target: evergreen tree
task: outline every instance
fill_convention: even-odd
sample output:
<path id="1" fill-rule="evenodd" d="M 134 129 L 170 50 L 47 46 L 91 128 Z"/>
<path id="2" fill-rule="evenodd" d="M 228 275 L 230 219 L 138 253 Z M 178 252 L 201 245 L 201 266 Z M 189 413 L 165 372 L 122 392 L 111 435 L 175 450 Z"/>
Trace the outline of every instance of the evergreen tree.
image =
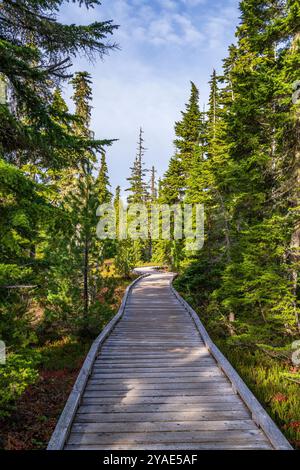
<path id="1" fill-rule="evenodd" d="M 121 235 L 122 228 L 120 226 L 120 220 L 119 216 L 120 212 L 120 206 L 122 203 L 120 195 L 120 186 L 117 186 L 115 194 L 114 202 L 114 206 L 116 214 L 117 241 L 116 246 L 115 265 L 118 273 L 125 278 L 129 278 L 132 271 L 136 264 L 140 260 L 136 260 L 136 254 L 134 249 L 134 245 L 133 241 L 127 238 L 122 240 Z"/>
<path id="2" fill-rule="evenodd" d="M 111 21 L 95 22 L 90 25 L 64 25 L 57 20 L 62 1 L 29 1 L 2 1 L 0 8 L 0 197 L 1 221 L 0 286 L 1 293 L 0 316 L 0 337 L 9 344 L 9 349 L 5 373 L 1 378 L 0 401 L 3 406 L 17 398 L 38 376 L 36 369 L 37 359 L 33 346 L 37 341 L 41 342 L 50 331 L 50 338 L 59 338 L 77 330 L 76 314 L 82 311 L 82 251 L 74 223 L 79 220 L 77 228 L 85 225 L 83 214 L 79 217 L 71 203 L 70 194 L 79 195 L 83 172 L 80 166 L 83 157 L 89 160 L 96 151 L 101 149 L 106 141 L 95 141 L 89 133 L 74 132 L 82 122 L 82 117 L 76 117 L 69 112 L 60 92 L 61 85 L 72 76 L 70 69 L 72 59 L 79 54 L 89 58 L 101 57 L 115 47 L 107 41 L 116 28 Z M 101 5 L 98 0 L 77 1 L 79 6 L 92 7 Z M 90 199 L 89 211 L 95 213 Z M 0 414 L 7 411 L 2 407 Z M 38 310 L 38 318 L 33 318 Z M 90 277 L 95 278 L 93 271 Z"/>
<path id="3" fill-rule="evenodd" d="M 154 166 L 152 166 L 151 171 L 151 175 L 149 184 L 148 197 L 147 205 L 148 207 L 148 222 L 149 220 L 148 229 L 148 242 L 146 248 L 146 257 L 147 261 L 151 261 L 153 254 L 153 248 L 156 242 L 152 238 L 151 228 L 152 224 L 152 216 L 154 207 L 157 202 L 158 196 L 156 180 L 156 171 Z"/>
<path id="4" fill-rule="evenodd" d="M 89 285 L 92 281 L 91 276 L 91 271 L 94 261 L 92 258 L 95 249 L 96 237 L 95 231 L 96 225 L 96 211 L 99 201 L 97 191 L 96 182 L 93 175 L 95 156 L 93 152 L 85 152 L 81 157 L 79 164 L 79 174 L 77 190 L 72 196 L 72 200 L 71 204 L 74 221 L 76 250 L 75 255 L 80 261 L 79 250 L 83 253 L 82 263 L 83 283 L 83 300 L 84 304 L 83 311 L 84 317 L 88 316 L 90 300 Z M 90 134 L 91 107 L 90 103 L 92 98 L 91 81 L 89 74 L 85 72 L 80 72 L 75 74 L 72 83 L 74 90 L 73 98 L 76 108 L 76 114 L 77 120 L 74 125 L 74 132 L 78 135 L 87 138 Z"/>
<path id="5" fill-rule="evenodd" d="M 245 0 L 240 4 L 242 20 L 237 32 L 238 44 L 229 48 L 229 56 L 224 62 L 224 76 L 219 81 L 214 73 L 211 80 L 210 104 L 206 124 L 205 152 L 197 156 L 198 160 L 193 166 L 188 184 L 187 197 L 189 201 L 203 201 L 206 206 L 206 248 L 187 272 L 186 278 L 202 298 L 201 302 L 210 302 L 211 310 L 223 315 L 230 334 L 238 334 L 240 325 L 267 324 L 276 329 L 279 338 L 282 333 L 291 335 L 299 326 L 299 164 L 299 123 L 298 102 L 294 103 L 291 98 L 299 66 L 299 2 Z"/>
<path id="6" fill-rule="evenodd" d="M 143 136 L 144 132 L 140 127 L 136 158 L 132 167 L 130 168 L 131 172 L 131 176 L 127 179 L 130 185 L 126 190 L 130 193 L 126 200 L 129 204 L 147 204 L 149 199 L 149 195 L 146 181 L 145 180 L 146 171 L 144 167 L 144 163 L 143 159 L 145 154 L 146 149 L 144 146 L 144 140 Z M 148 241 L 141 238 L 131 241 L 133 248 L 135 264 L 145 261 L 149 256 L 149 252 Z M 128 223 L 130 224 L 132 221 L 129 217 Z M 137 227 L 142 231 L 142 227 Z M 130 243 L 129 239 L 127 243 Z"/>
<path id="7" fill-rule="evenodd" d="M 100 172 L 98 178 L 95 178 L 96 156 L 93 151 L 86 150 L 85 152 L 76 153 L 76 166 L 66 170 L 64 177 L 58 181 L 57 185 L 63 193 L 62 205 L 67 215 L 69 222 L 68 230 L 60 233 L 50 244 L 53 255 L 49 254 L 52 266 L 50 274 L 52 278 L 50 282 L 52 292 L 50 299 L 54 298 L 52 293 L 56 292 L 55 302 L 50 301 L 48 308 L 51 317 L 53 309 L 63 309 L 71 315 L 75 312 L 82 312 L 82 319 L 78 319 L 82 334 L 89 334 L 89 327 L 91 315 L 91 310 L 95 301 L 100 278 L 99 268 L 106 253 L 103 240 L 97 240 L 96 231 L 97 221 L 96 212 L 99 204 L 105 202 L 101 199 L 103 195 L 108 196 L 108 183 L 107 170 L 104 153 L 102 152 Z M 90 75 L 85 72 L 75 73 L 72 83 L 74 91 L 73 96 L 75 104 L 75 116 L 73 132 L 81 138 L 88 138 L 91 134 L 90 128 L 92 92 Z M 63 281 L 62 276 L 66 277 L 66 271 L 61 269 L 63 261 L 68 259 L 68 273 L 67 280 Z M 67 297 L 71 300 L 68 304 L 60 300 Z"/>
<path id="8" fill-rule="evenodd" d="M 182 113 L 182 120 L 175 123 L 175 131 L 176 137 L 174 142 L 175 148 L 175 155 L 171 158 L 168 169 L 162 181 L 162 186 L 161 197 L 165 202 L 170 204 L 180 202 L 184 199 L 187 182 L 194 159 L 195 155 L 202 140 L 204 131 L 203 116 L 199 108 L 199 93 L 197 88 L 193 82 L 191 82 L 191 92 L 189 101 L 186 105 L 186 110 Z"/>
<path id="9" fill-rule="evenodd" d="M 106 54 L 114 45 L 110 45 L 106 39 L 116 28 L 111 21 L 97 22 L 87 26 L 65 25 L 58 21 L 57 14 L 64 1 L 59 0 L 54 2 L 41 1 L 13 2 L 1 2 L 1 21 L 0 72 L 9 89 L 9 103 L 0 105 L 0 152 L 4 152 L 9 161 L 14 162 L 16 151 L 22 151 L 23 162 L 38 162 L 45 167 L 63 165 L 68 163 L 61 159 L 60 149 L 64 149 L 63 156 L 67 155 L 65 150 L 69 149 L 69 160 L 75 147 L 78 151 L 99 147 L 99 142 L 74 136 L 56 122 L 56 115 L 51 103 L 54 86 L 70 77 L 71 58 L 80 53 L 93 57 Z M 90 7 L 99 5 L 99 0 L 91 0 L 77 3 Z M 64 114 L 65 123 L 73 119 L 70 115 Z"/>
<path id="10" fill-rule="evenodd" d="M 99 171 L 98 176 L 95 182 L 96 188 L 95 188 L 98 195 L 98 205 L 111 203 L 113 195 L 110 191 L 110 183 L 108 173 L 108 169 L 106 161 L 106 155 L 104 149 L 101 153 L 100 162 L 100 167 Z M 116 251 L 116 245 L 117 241 L 113 239 L 106 239 L 104 240 L 98 241 L 99 249 L 99 253 L 101 253 L 101 259 L 109 258 L 114 258 Z M 120 195 L 115 195 L 118 197 Z"/>
<path id="11" fill-rule="evenodd" d="M 150 198 L 151 202 L 153 202 L 157 200 L 158 194 L 156 182 L 156 171 L 154 166 L 152 166 L 151 171 L 150 189 L 149 194 L 150 192 Z"/>
<path id="12" fill-rule="evenodd" d="M 186 105 L 186 110 L 182 113 L 182 120 L 175 123 L 175 132 L 176 138 L 174 142 L 175 148 L 175 153 L 170 160 L 168 168 L 162 180 L 159 202 L 170 205 L 184 202 L 188 188 L 188 181 L 191 175 L 191 168 L 196 165 L 195 161 L 199 155 L 199 149 L 202 149 L 204 139 L 205 125 L 202 113 L 199 108 L 199 93 L 197 88 L 193 82 L 191 82 L 191 92 L 189 101 Z M 156 244 L 156 249 L 159 253 L 153 255 L 156 260 L 162 262 L 167 262 L 173 268 L 177 269 L 184 258 L 184 242 L 174 240 L 170 242 L 163 240 Z"/>
<path id="13" fill-rule="evenodd" d="M 189 174 L 189 172 L 194 156 L 195 150 L 201 141 L 203 130 L 203 116 L 199 108 L 199 92 L 195 84 L 191 81 L 191 92 L 189 101 L 186 105 L 186 110 L 180 114 L 182 114 L 182 120 L 175 123 L 175 130 L 176 138 L 174 142 L 176 150 L 176 152 L 180 157 L 182 164 L 183 173 L 186 178 Z"/>
<path id="14" fill-rule="evenodd" d="M 292 303 L 296 324 L 300 332 L 299 289 L 300 249 L 300 218 L 299 214 L 300 206 L 300 119 L 299 80 L 298 73 L 300 62 L 299 54 L 300 48 L 300 6 L 297 1 L 291 0 L 286 2 L 286 9 L 282 8 L 280 16 L 272 23 L 267 26 L 266 42 L 276 43 L 278 51 L 278 66 L 276 85 L 277 113 L 279 117 L 275 120 L 276 138 L 276 149 L 278 154 L 275 171 L 275 176 L 279 183 L 272 195 L 276 202 L 277 207 L 281 206 L 281 212 L 286 210 L 288 200 L 288 213 L 290 221 L 289 226 L 291 230 L 291 239 L 287 251 L 287 261 L 291 279 L 292 289 Z M 283 42 L 286 46 L 279 49 L 279 47 Z M 291 86 L 292 84 L 292 100 L 290 100 Z"/>
<path id="15" fill-rule="evenodd" d="M 182 162 L 180 156 L 176 154 L 175 156 L 171 157 L 167 170 L 162 178 L 161 183 L 160 200 L 168 204 L 173 204 L 181 202 L 184 198 L 186 186 L 186 181 L 183 168 Z"/>
<path id="16" fill-rule="evenodd" d="M 144 132 L 142 128 L 140 128 L 138 144 L 137 153 L 133 166 L 130 168 L 131 172 L 131 176 L 127 180 L 129 181 L 130 187 L 125 190 L 130 193 L 127 199 L 128 203 L 144 203 L 147 199 L 147 190 L 145 180 L 144 180 L 146 172 L 144 168 L 144 163 L 143 158 L 145 153 L 144 140 L 143 136 Z"/>
<path id="17" fill-rule="evenodd" d="M 102 204 L 106 203 L 110 203 L 112 199 L 112 194 L 109 189 L 110 185 L 108 173 L 108 169 L 106 161 L 106 156 L 104 151 L 101 152 L 100 168 L 97 180 L 96 182 L 98 190 L 99 203 Z M 116 197 L 121 195 L 120 194 L 120 187 L 118 187 L 118 196 L 116 193 Z"/>
<path id="18" fill-rule="evenodd" d="M 119 213 L 121 198 L 121 190 L 120 186 L 117 186 L 115 192 L 114 201 L 113 201 L 116 217 L 116 227 L 117 239 L 119 236 Z"/>
<path id="19" fill-rule="evenodd" d="M 69 161 L 69 156 L 64 153 L 70 153 L 70 149 L 60 149 L 61 158 L 70 163 L 63 168 L 55 168 L 47 170 L 43 175 L 39 175 L 45 182 L 50 185 L 50 189 L 52 189 L 52 197 L 56 204 L 63 204 L 70 194 L 74 192 L 77 184 L 78 170 L 78 162 L 75 162 L 76 158 L 71 164 Z M 70 123 L 64 121 L 64 117 L 69 111 L 66 103 L 62 96 L 61 89 L 56 88 L 53 95 L 52 104 L 55 115 L 55 121 L 69 132 L 75 133 Z"/>
<path id="20" fill-rule="evenodd" d="M 231 237 L 234 243 L 231 260 L 224 273 L 224 283 L 220 291 L 223 301 L 223 305 L 245 315 L 255 312 L 266 322 L 276 318 L 283 324 L 291 323 L 293 307 L 289 282 L 288 268 L 284 251 L 288 247 L 289 219 L 286 205 L 280 209 L 280 204 L 274 204 L 274 196 L 280 186 L 280 178 L 278 174 L 282 154 L 279 135 L 284 131 L 282 99 L 279 95 L 278 84 L 282 94 L 281 77 L 285 67 L 277 52 L 280 40 L 270 36 L 270 32 L 286 13 L 281 2 L 262 2 L 245 1 L 241 3 L 242 23 L 238 30 L 239 42 L 231 72 L 231 79 L 235 97 L 228 115 L 228 129 L 230 137 L 230 166 L 228 170 L 228 177 L 232 182 L 230 190 L 229 202 L 231 214 Z M 287 52 L 285 47 L 280 55 Z M 290 115 L 290 106 L 286 110 Z M 281 255 L 276 246 L 282 250 Z M 266 253 L 269 259 L 266 263 Z"/>

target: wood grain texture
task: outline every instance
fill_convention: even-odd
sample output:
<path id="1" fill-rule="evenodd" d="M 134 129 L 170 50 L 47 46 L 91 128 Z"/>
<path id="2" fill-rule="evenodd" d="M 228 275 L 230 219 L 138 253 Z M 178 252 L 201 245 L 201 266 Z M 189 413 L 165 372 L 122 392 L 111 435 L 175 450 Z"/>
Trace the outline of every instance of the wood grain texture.
<path id="1" fill-rule="evenodd" d="M 95 450 L 144 450 L 267 449 L 291 449 L 290 445 L 239 377 L 232 367 L 228 368 L 226 360 L 211 341 L 201 322 L 197 322 L 198 317 L 173 288 L 171 284 L 174 274 L 155 272 L 139 280 L 127 292 L 116 320 L 106 330 L 105 338 L 101 335 L 87 358 L 87 365 L 83 367 L 81 380 L 72 393 L 48 447 L 50 449 L 82 450 L 86 449 Z"/>
<path id="2" fill-rule="evenodd" d="M 207 348 L 218 364 L 218 365 L 231 382 L 233 387 L 251 411 L 254 422 L 262 429 L 274 448 L 278 450 L 292 450 L 292 447 L 276 425 L 253 394 L 229 362 L 213 342 L 207 332 L 199 317 L 191 307 L 179 294 L 171 284 L 171 290 L 175 296 L 183 306 L 190 316 L 199 332 Z"/>
<path id="3" fill-rule="evenodd" d="M 81 369 L 70 395 L 68 399 L 54 431 L 48 444 L 47 450 L 61 450 L 64 446 L 68 435 L 77 409 L 80 403 L 86 384 L 91 373 L 94 362 L 100 347 L 105 340 L 119 321 L 124 313 L 126 302 L 130 291 L 139 280 L 147 276 L 147 274 L 142 274 L 138 279 L 134 280 L 132 284 L 127 287 L 118 312 L 103 330 L 93 343 Z"/>

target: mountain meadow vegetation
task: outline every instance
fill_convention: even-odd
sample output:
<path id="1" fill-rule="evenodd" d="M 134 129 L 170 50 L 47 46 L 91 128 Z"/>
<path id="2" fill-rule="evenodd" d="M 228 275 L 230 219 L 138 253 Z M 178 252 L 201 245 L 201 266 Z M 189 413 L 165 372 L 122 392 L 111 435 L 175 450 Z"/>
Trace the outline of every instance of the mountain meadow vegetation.
<path id="1" fill-rule="evenodd" d="M 0 337 L 6 344 L 6 364 L 0 364 L 0 449 L 41 449 L 45 448 L 92 342 L 118 310 L 125 288 L 135 276 L 132 271 L 135 266 L 160 266 L 178 273 L 173 285 L 196 311 L 213 339 L 294 447 L 300 448 L 300 374 L 298 341 L 300 337 L 300 217 L 300 5 L 298 0 L 243 0 L 240 4 L 240 22 L 236 31 L 236 43 L 230 47 L 221 72 L 211 71 L 209 100 L 204 109 L 200 104 L 198 84 L 190 82 L 189 99 L 175 127 L 174 152 L 165 173 L 158 178 L 155 167 L 147 169 L 144 162 L 146 133 L 140 128 L 136 156 L 128 173 L 126 193 L 128 203 L 142 203 L 148 205 L 203 204 L 205 213 L 205 236 L 203 249 L 196 251 L 186 250 L 185 240 L 128 239 L 102 240 L 96 236 L 97 206 L 110 203 L 118 210 L 122 199 L 120 186 L 111 190 L 107 161 L 112 140 L 96 139 L 91 128 L 92 78 L 87 71 L 72 72 L 72 58 L 83 56 L 91 60 L 102 59 L 109 53 L 122 54 L 112 39 L 118 27 L 111 20 L 84 25 L 67 25 L 59 22 L 58 16 L 63 0 L 3 0 L 0 4 Z M 71 113 L 64 98 L 63 86 L 70 85 L 75 112 Z M 79 6 L 101 8 L 99 0 L 78 0 Z"/>

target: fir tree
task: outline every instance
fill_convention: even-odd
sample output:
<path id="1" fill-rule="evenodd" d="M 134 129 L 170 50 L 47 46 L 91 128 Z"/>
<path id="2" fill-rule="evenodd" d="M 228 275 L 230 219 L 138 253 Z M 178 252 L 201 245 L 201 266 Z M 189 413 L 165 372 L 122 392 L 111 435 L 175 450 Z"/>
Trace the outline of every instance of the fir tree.
<path id="1" fill-rule="evenodd" d="M 62 282 L 60 266 L 62 257 L 69 258 L 68 271 L 68 278 L 71 282 L 68 286 L 68 290 L 73 302 L 82 313 L 82 334 L 89 334 L 89 313 L 95 299 L 99 277 L 99 266 L 104 255 L 102 243 L 96 236 L 97 217 L 96 212 L 100 202 L 100 188 L 94 175 L 96 156 L 94 152 L 86 150 L 82 153 L 75 153 L 77 165 L 66 171 L 64 178 L 58 182 L 58 188 L 62 183 L 63 189 L 66 182 L 69 187 L 64 193 L 63 207 L 69 218 L 69 228 L 67 232 L 63 233 L 53 241 L 55 247 L 57 259 L 52 274 L 55 278 L 53 289 L 60 288 Z M 75 104 L 75 116 L 73 131 L 77 136 L 86 138 L 91 135 L 90 127 L 91 105 L 92 94 L 90 76 L 85 72 L 76 73 L 72 81 L 74 92 L 73 96 Z"/>
<path id="2" fill-rule="evenodd" d="M 112 203 L 112 199 L 113 195 L 110 191 L 110 184 L 107 165 L 106 160 L 106 155 L 104 149 L 101 153 L 100 162 L 100 167 L 97 179 L 95 181 L 95 190 L 98 195 L 98 204 L 108 204 Z M 99 260 L 107 258 L 114 258 L 116 251 L 116 240 L 112 239 L 106 239 L 98 242 L 99 248 L 99 254 L 101 251 L 101 256 Z M 119 194 L 115 196 L 119 198 Z"/>
<path id="3" fill-rule="evenodd" d="M 76 230 L 76 256 L 78 256 L 78 247 L 81 247 L 83 255 L 82 260 L 83 286 L 83 300 L 84 304 L 83 311 L 84 317 L 87 317 L 90 303 L 89 286 L 91 267 L 91 257 L 95 242 L 96 212 L 98 200 L 96 189 L 95 180 L 93 174 L 95 156 L 92 152 L 87 152 L 81 156 L 79 167 L 79 173 L 78 184 L 76 193 L 72 195 L 72 208 Z M 74 125 L 74 131 L 77 135 L 87 138 L 90 134 L 91 105 L 90 104 L 92 97 L 90 76 L 85 72 L 76 73 L 72 80 L 72 84 L 74 89 L 73 99 L 76 107 L 76 114 L 77 120 Z"/>
<path id="4" fill-rule="evenodd" d="M 154 166 L 152 166 L 151 171 L 150 189 L 149 193 L 151 202 L 157 201 L 158 193 L 156 182 L 156 171 Z"/>
<path id="5" fill-rule="evenodd" d="M 171 204 L 181 203 L 185 200 L 188 187 L 188 181 L 191 175 L 191 168 L 196 165 L 195 161 L 199 155 L 199 149 L 202 149 L 204 139 L 205 125 L 202 113 L 199 108 L 199 93 L 197 88 L 193 82 L 191 82 L 191 92 L 189 101 L 186 105 L 186 109 L 182 113 L 182 120 L 175 123 L 175 132 L 176 138 L 174 142 L 175 148 L 175 153 L 170 160 L 168 168 L 162 180 L 159 201 L 162 203 Z M 184 245 L 182 241 L 176 241 L 168 242 L 162 241 L 157 244 L 155 249 L 159 249 L 159 253 L 160 262 L 164 256 L 166 262 L 177 269 L 184 258 Z M 158 259 L 155 253 L 154 258 Z"/>
<path id="6" fill-rule="evenodd" d="M 203 131 L 203 117 L 199 107 L 199 93 L 194 83 L 191 83 L 191 92 L 189 101 L 186 105 L 186 110 L 182 113 L 182 120 L 175 123 L 175 130 L 176 138 L 174 142 L 175 148 L 175 155 L 171 158 L 168 169 L 163 178 L 162 185 L 161 198 L 167 203 L 176 203 L 182 201 L 185 195 L 187 180 L 190 174 L 190 170 L 198 147 L 201 142 Z"/>
<path id="7" fill-rule="evenodd" d="M 106 156 L 104 151 L 101 152 L 100 168 L 97 180 L 96 182 L 98 190 L 99 203 L 102 204 L 106 203 L 110 203 L 112 199 L 112 194 L 109 189 L 110 185 L 108 173 L 108 169 L 106 161 Z M 120 194 L 120 187 L 118 187 L 118 194 L 115 196 L 119 198 Z"/>
<path id="8" fill-rule="evenodd" d="M 193 160 L 195 150 L 201 141 L 201 137 L 203 128 L 203 117 L 199 107 L 199 92 L 195 84 L 191 81 L 191 92 L 189 101 L 186 105 L 186 110 L 180 114 L 182 114 L 182 120 L 175 123 L 175 130 L 176 138 L 174 142 L 177 154 L 179 155 L 181 160 L 184 176 L 187 177 Z"/>
<path id="9" fill-rule="evenodd" d="M 143 159 L 145 154 L 144 140 L 143 136 L 144 132 L 142 128 L 140 128 L 138 144 L 137 153 L 133 166 L 130 168 L 131 172 L 131 176 L 127 179 L 130 185 L 131 186 L 125 190 L 130 193 L 127 199 L 128 203 L 142 203 L 146 201 L 147 197 L 147 190 L 145 180 L 144 180 L 146 172 L 144 168 L 144 163 Z"/>
<path id="10" fill-rule="evenodd" d="M 121 190 L 120 186 L 117 186 L 115 192 L 114 200 L 113 202 L 116 215 L 116 227 L 117 239 L 119 235 L 119 213 L 121 198 Z"/>
<path id="11" fill-rule="evenodd" d="M 130 168 L 131 172 L 131 176 L 127 179 L 130 185 L 126 190 L 130 193 L 126 200 L 130 204 L 147 204 L 149 197 L 147 185 L 145 179 L 146 172 L 143 159 L 145 154 L 146 149 L 144 146 L 144 140 L 143 136 L 144 132 L 142 128 L 140 128 L 136 158 L 132 167 Z M 136 240 L 132 240 L 131 242 L 133 246 L 134 258 L 136 264 L 147 259 L 148 247 L 148 242 L 139 238 Z M 137 227 L 141 230 L 143 227 Z M 129 223 L 132 223 L 129 218 Z"/>
<path id="12" fill-rule="evenodd" d="M 73 154 L 72 150 L 76 148 L 80 151 L 98 148 L 100 143 L 89 139 L 80 138 L 68 132 L 56 122 L 54 109 L 51 104 L 51 98 L 54 86 L 71 76 L 68 69 L 71 65 L 71 58 L 80 53 L 93 57 L 106 54 L 114 45 L 105 40 L 117 28 L 111 21 L 97 22 L 87 26 L 65 25 L 57 21 L 57 14 L 63 2 L 59 1 L 54 2 L 35 1 L 33 2 L 3 2 L 1 6 L 1 16 L 2 22 L 0 56 L 0 72 L 7 83 L 12 103 L 0 106 L 0 151 L 7 152 L 12 162 L 15 151 L 23 151 L 23 160 L 39 162 L 45 167 L 63 165 L 67 163 L 60 158 L 60 149 L 69 150 L 69 160 Z M 84 2 L 87 7 L 99 5 L 99 0 Z M 64 119 L 70 122 L 72 116 L 65 114 Z"/>
<path id="13" fill-rule="evenodd" d="M 219 82 L 223 85 L 218 91 L 218 80 L 214 73 L 211 82 L 210 104 L 207 118 L 205 152 L 197 156 L 198 160 L 192 167 L 191 177 L 188 182 L 188 201 L 200 200 L 206 204 L 206 224 L 207 236 L 205 252 L 200 253 L 191 271 L 194 277 L 193 285 L 203 286 L 202 296 L 206 298 L 224 314 L 230 334 L 236 334 L 238 323 L 232 320 L 271 324 L 286 335 L 294 331 L 299 325 L 299 283 L 298 279 L 299 263 L 298 167 L 299 153 L 299 113 L 291 98 L 299 64 L 298 14 L 299 6 L 297 2 L 263 1 L 246 0 L 241 3 L 242 21 L 237 32 L 238 44 L 229 48 L 229 56 L 224 62 L 224 75 Z"/>
<path id="14" fill-rule="evenodd" d="M 120 206 L 122 203 L 120 195 L 121 194 L 120 187 L 121 186 L 117 186 L 115 194 L 114 202 L 114 206 L 116 214 L 116 220 L 117 238 L 118 238 L 116 246 L 115 265 L 118 273 L 124 277 L 129 278 L 132 271 L 136 264 L 139 260 L 136 260 L 136 255 L 133 241 L 129 239 L 122 239 L 121 234 L 122 229 L 120 226 L 120 222 L 121 222 L 119 217 L 120 213 Z"/>

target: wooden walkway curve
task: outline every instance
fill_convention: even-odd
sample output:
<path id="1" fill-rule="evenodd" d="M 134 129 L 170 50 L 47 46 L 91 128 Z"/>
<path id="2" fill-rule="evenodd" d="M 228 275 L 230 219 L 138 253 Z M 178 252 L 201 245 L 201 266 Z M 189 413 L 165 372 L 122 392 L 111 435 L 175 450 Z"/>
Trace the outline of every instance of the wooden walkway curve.
<path id="1" fill-rule="evenodd" d="M 169 273 L 153 272 L 148 276 L 140 279 L 127 293 L 118 318 L 110 324 L 104 335 L 95 343 L 72 393 L 47 449 L 101 449 L 112 450 L 143 449 L 147 450 L 218 449 L 291 449 L 289 444 L 220 352 L 214 352 L 213 344 L 204 330 L 201 335 L 200 328 L 188 307 L 171 286 L 173 275 Z"/>

